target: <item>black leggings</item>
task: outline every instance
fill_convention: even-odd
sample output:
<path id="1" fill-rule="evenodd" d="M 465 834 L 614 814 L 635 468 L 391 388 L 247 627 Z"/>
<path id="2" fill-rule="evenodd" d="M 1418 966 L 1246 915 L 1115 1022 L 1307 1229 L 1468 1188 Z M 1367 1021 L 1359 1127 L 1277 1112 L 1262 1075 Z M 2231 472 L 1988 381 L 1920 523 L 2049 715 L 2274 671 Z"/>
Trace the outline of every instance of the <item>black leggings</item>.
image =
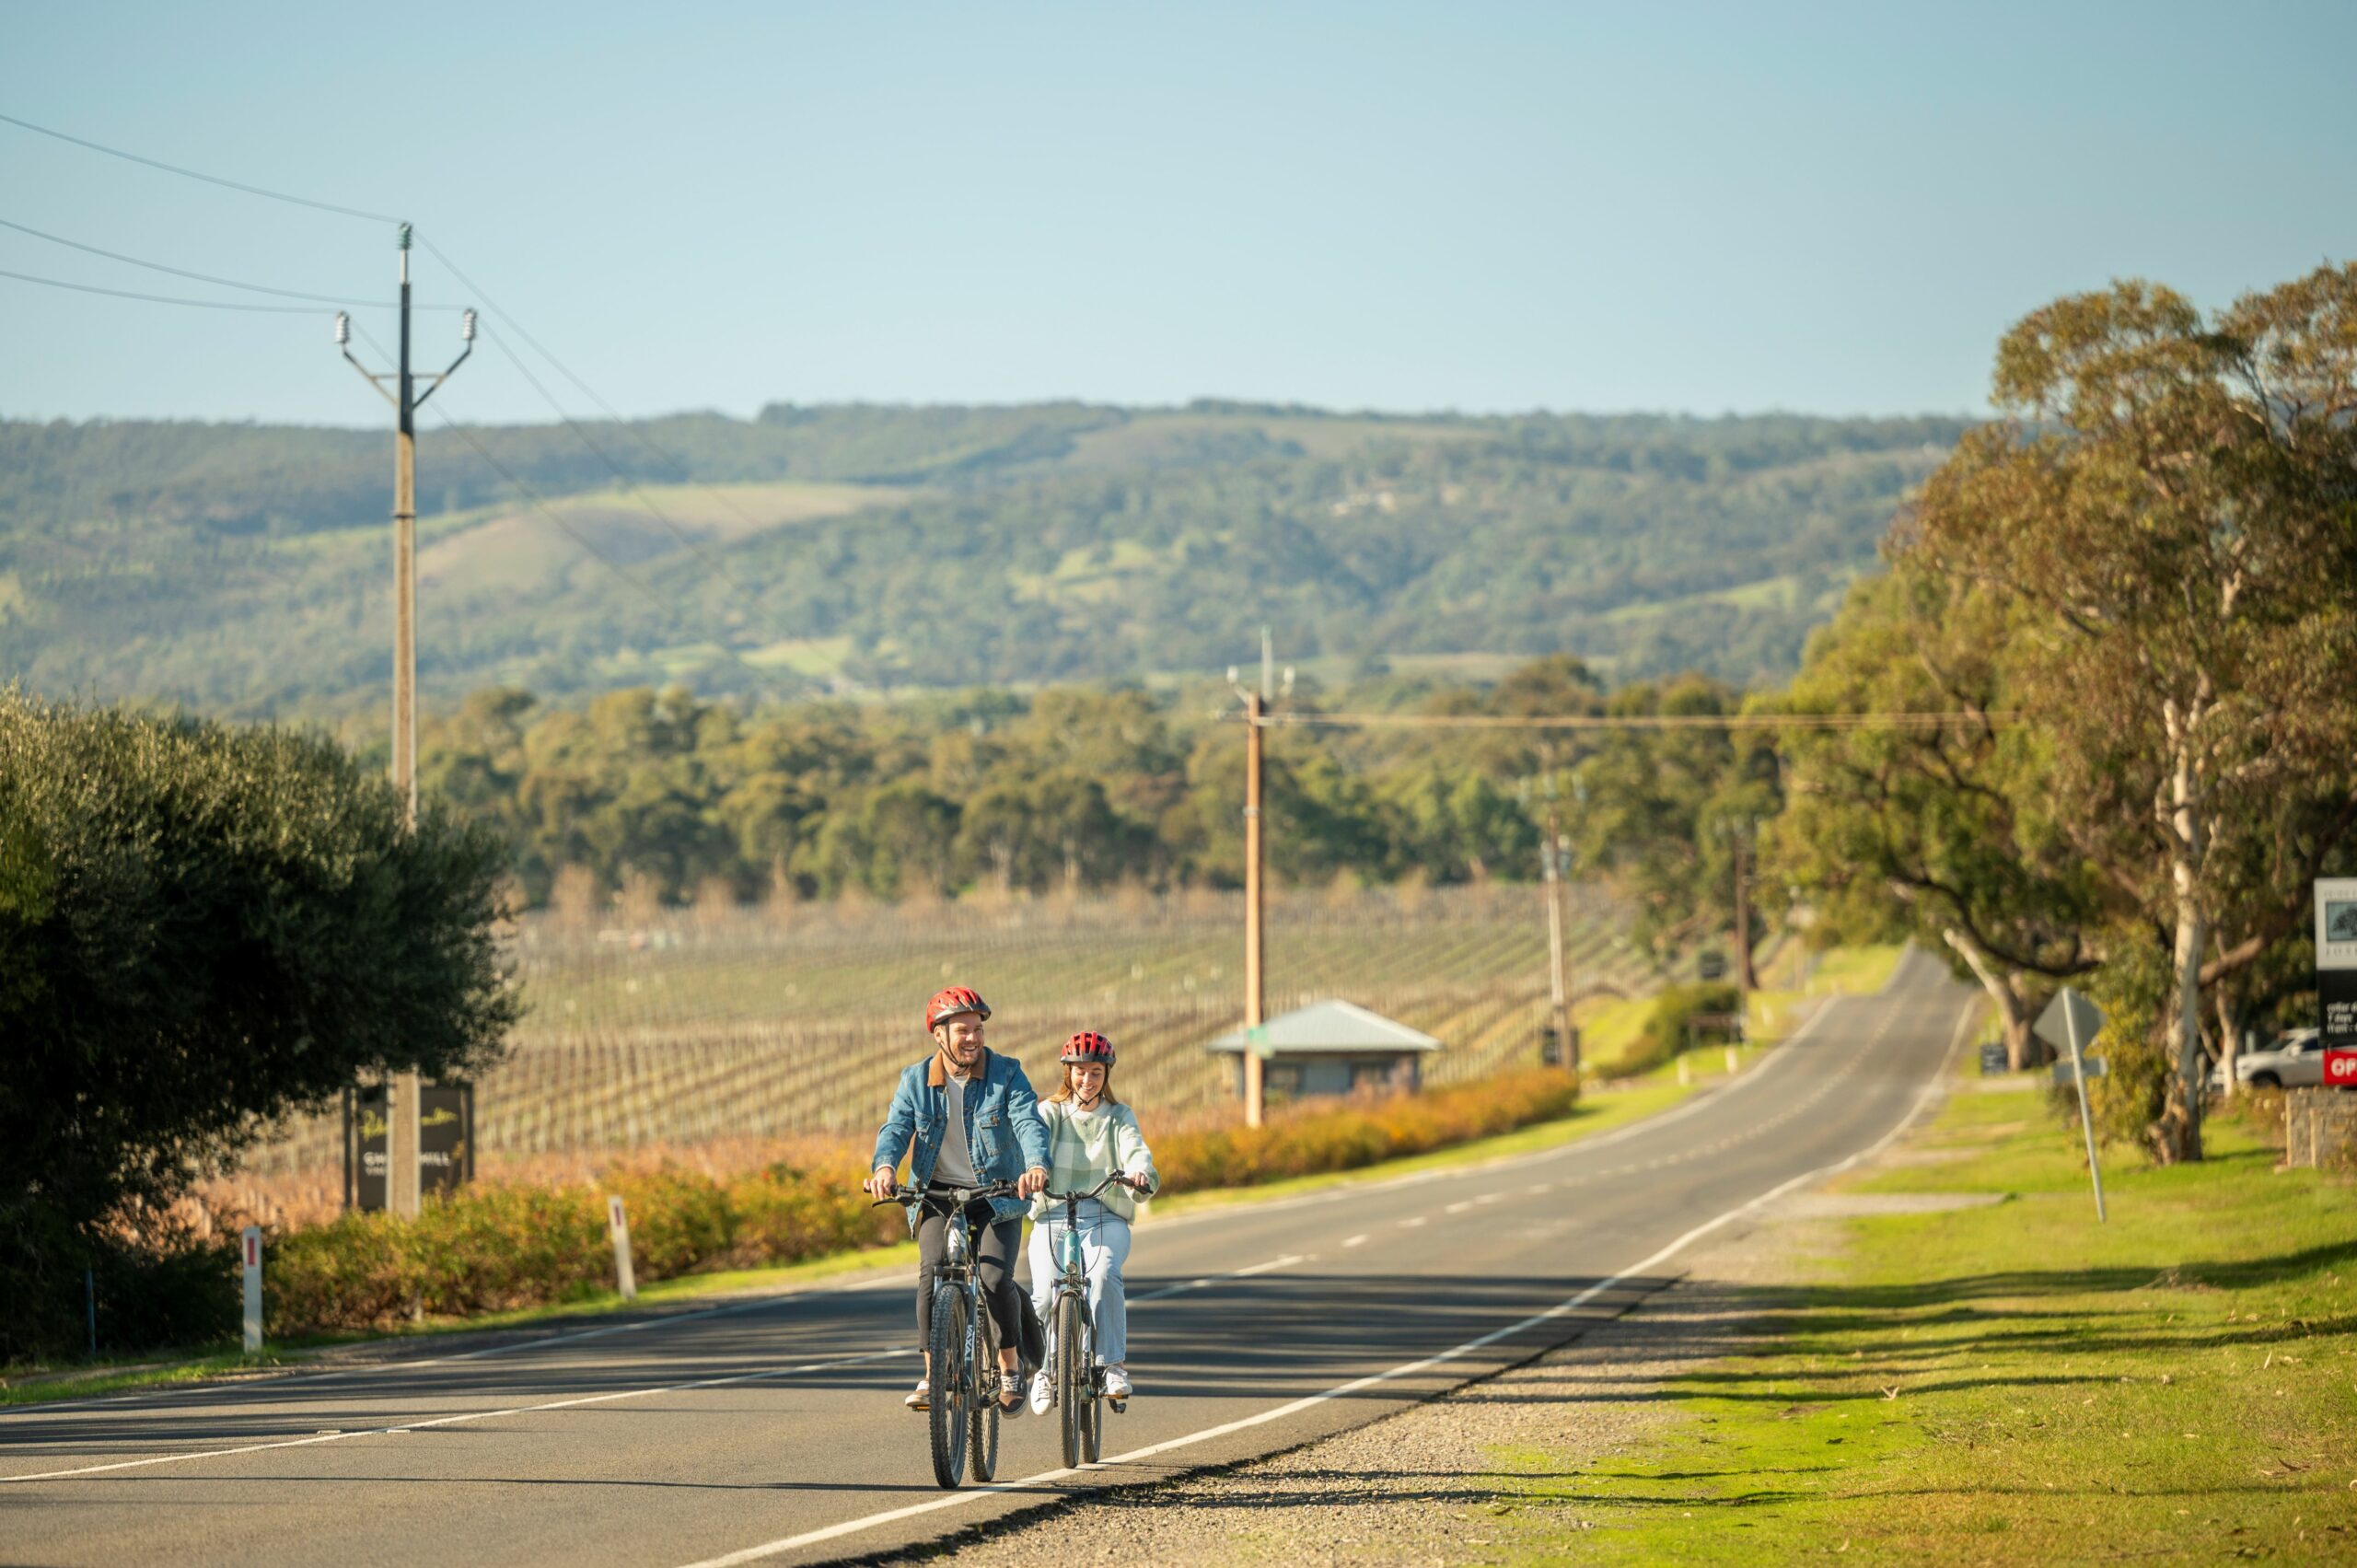
<path id="1" fill-rule="evenodd" d="M 982 1291 L 996 1330 L 996 1342 L 1002 1349 L 1020 1347 L 1020 1292 L 1014 1277 L 1014 1263 L 1020 1248 L 1022 1217 L 988 1225 L 989 1204 L 978 1202 L 970 1213 Z M 916 1309 L 920 1350 L 929 1350 L 935 1273 L 946 1248 L 948 1221 L 943 1214 L 928 1210 L 922 1216 L 916 1235 L 920 1249 Z"/>

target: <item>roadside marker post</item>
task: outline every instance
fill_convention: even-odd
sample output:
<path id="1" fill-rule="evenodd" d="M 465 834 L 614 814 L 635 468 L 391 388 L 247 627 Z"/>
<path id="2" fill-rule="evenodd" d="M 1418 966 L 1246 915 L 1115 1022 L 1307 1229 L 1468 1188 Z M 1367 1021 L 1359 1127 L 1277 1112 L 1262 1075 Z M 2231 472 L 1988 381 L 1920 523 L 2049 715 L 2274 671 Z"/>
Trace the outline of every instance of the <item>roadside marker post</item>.
<path id="1" fill-rule="evenodd" d="M 2070 987 L 2060 990 L 2032 1028 L 2040 1038 L 2068 1050 L 2071 1078 L 2075 1087 L 2099 1224 L 2107 1222 L 2085 1085 L 2090 1073 L 2101 1074 L 2102 1063 L 2089 1063 L 2084 1056 L 2084 1040 L 2096 1036 L 2105 1022 L 2104 1015 L 2091 1001 Z"/>
<path id="2" fill-rule="evenodd" d="M 262 1345 L 262 1293 L 261 1272 L 262 1251 L 261 1229 L 255 1225 L 248 1225 L 241 1234 L 243 1270 L 243 1347 L 247 1354 L 258 1353 Z"/>
<path id="3" fill-rule="evenodd" d="M 609 1195 L 609 1219 L 620 1293 L 625 1301 L 634 1301 L 637 1295 L 624 1203 L 621 1195 Z"/>

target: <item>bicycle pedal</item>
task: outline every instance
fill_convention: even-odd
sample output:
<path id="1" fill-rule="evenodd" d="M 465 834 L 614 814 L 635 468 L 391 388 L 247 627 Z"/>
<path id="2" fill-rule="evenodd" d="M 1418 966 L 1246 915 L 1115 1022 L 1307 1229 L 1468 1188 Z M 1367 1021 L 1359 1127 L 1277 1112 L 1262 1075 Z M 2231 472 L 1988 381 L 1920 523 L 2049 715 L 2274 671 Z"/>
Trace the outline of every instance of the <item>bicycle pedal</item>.
<path id="1" fill-rule="evenodd" d="M 1117 1414 L 1125 1413 L 1127 1401 L 1119 1400 L 1109 1400 L 1108 1402 L 1111 1411 Z"/>

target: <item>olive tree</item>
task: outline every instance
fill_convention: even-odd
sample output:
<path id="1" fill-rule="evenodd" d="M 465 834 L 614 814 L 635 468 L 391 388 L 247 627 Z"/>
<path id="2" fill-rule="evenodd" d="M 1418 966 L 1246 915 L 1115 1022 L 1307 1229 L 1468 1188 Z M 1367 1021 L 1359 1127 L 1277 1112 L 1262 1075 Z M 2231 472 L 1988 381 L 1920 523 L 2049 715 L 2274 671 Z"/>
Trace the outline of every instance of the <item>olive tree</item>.
<path id="1" fill-rule="evenodd" d="M 504 851 L 496 838 L 431 807 L 408 830 L 394 792 L 325 739 L 285 731 L 44 703 L 17 691 L 0 691 L 0 1033 L 8 1058 L 0 1080 L 0 1264 L 20 1307 L 50 1301 L 60 1275 L 77 1277 L 87 1249 L 134 1208 L 171 1199 L 201 1169 L 249 1143 L 273 1118 L 322 1103 L 362 1074 L 414 1068 L 435 1075 L 468 1072 L 493 1059 L 518 1009 L 493 937 Z"/>

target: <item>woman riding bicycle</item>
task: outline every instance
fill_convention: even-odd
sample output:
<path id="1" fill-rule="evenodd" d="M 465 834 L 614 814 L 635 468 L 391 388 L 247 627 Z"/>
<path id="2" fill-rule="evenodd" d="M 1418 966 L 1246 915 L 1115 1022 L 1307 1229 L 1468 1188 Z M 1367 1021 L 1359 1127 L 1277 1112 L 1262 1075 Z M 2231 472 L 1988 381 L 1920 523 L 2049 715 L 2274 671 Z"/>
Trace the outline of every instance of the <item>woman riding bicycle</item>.
<path id="1" fill-rule="evenodd" d="M 1133 1392 L 1125 1366 L 1125 1302 L 1121 1273 L 1131 1245 L 1130 1221 L 1135 1215 L 1135 1193 L 1150 1195 L 1159 1183 L 1153 1159 L 1133 1111 L 1113 1097 L 1110 1079 L 1116 1051 L 1105 1035 L 1086 1030 L 1072 1036 L 1062 1048 L 1059 1086 L 1038 1110 L 1049 1132 L 1051 1193 L 1085 1192 L 1115 1177 L 1118 1183 L 1078 1205 L 1077 1225 L 1088 1282 L 1089 1306 L 1107 1398 L 1124 1400 Z M 1065 1229 L 1064 1206 L 1036 1198 L 1029 1262 L 1035 1307 L 1045 1320 L 1058 1272 L 1051 1236 Z M 1044 1413 L 1055 1397 L 1051 1376 L 1044 1365 L 1034 1379 L 1029 1400 L 1034 1411 Z"/>

